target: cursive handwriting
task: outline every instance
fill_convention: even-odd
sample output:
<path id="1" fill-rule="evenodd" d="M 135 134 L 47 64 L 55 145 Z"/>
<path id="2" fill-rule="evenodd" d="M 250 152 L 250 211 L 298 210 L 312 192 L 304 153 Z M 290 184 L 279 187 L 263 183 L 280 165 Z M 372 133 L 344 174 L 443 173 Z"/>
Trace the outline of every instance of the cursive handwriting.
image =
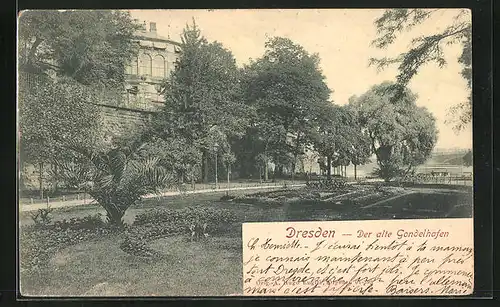
<path id="1" fill-rule="evenodd" d="M 390 227 L 380 228 L 375 221 L 357 222 L 364 227 L 357 229 L 342 229 L 338 222 L 318 222 L 312 227 L 308 224 L 288 225 L 281 223 L 266 224 L 272 229 L 266 229 L 263 236 L 258 235 L 258 229 L 244 231 L 243 290 L 245 295 L 319 295 L 323 296 L 334 295 L 463 295 L 471 293 L 473 289 L 473 247 L 471 236 L 463 233 L 467 225 L 453 220 L 449 225 L 428 220 L 420 221 L 402 221 Z M 356 234 L 352 236 L 343 235 L 336 236 L 336 231 L 340 234 Z M 285 232 L 285 236 L 280 236 L 280 227 Z M 411 232 L 403 229 L 417 229 Z M 252 223 L 252 227 L 256 227 L 258 223 Z M 246 240 L 245 232 L 250 234 Z"/>

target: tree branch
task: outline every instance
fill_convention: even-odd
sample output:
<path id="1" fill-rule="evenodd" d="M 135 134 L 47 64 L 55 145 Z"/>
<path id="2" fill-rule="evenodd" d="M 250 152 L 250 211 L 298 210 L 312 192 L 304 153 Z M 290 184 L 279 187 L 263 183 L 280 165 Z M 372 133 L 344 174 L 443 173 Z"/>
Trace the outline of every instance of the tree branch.
<path id="1" fill-rule="evenodd" d="M 37 49 L 39 46 L 43 41 L 43 39 L 36 37 L 35 41 L 29 50 L 27 59 L 26 64 L 30 66 L 33 65 L 34 59 Z"/>

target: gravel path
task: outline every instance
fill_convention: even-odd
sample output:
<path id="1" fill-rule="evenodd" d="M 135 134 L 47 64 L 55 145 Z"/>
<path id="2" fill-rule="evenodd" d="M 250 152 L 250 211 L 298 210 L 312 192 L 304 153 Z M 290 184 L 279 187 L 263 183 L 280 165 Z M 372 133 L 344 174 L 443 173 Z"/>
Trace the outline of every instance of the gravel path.
<path id="1" fill-rule="evenodd" d="M 230 191 L 243 190 L 268 189 L 283 188 L 283 185 L 276 185 L 274 186 L 262 186 L 240 187 L 233 188 L 211 189 L 200 190 L 180 192 L 181 191 L 171 191 L 162 193 L 159 195 L 147 195 L 142 198 L 146 198 L 144 199 L 159 197 L 168 196 L 172 196 L 184 194 L 190 194 L 209 193 Z M 82 200 L 58 201 L 51 203 L 50 206 L 52 208 L 60 208 L 80 206 L 85 205 L 96 204 L 93 199 L 87 199 L 85 202 Z M 39 209 L 46 208 L 46 204 L 42 203 L 36 204 L 19 204 L 19 212 L 35 211 Z M 291 184 L 286 187 L 300 187 L 305 186 L 305 184 Z"/>

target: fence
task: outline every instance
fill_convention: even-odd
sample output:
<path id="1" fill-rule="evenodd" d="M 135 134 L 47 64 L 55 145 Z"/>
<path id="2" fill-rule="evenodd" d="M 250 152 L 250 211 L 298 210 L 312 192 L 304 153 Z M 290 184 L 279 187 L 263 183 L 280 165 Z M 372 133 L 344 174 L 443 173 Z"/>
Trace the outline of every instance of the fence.
<path id="1" fill-rule="evenodd" d="M 216 187 L 215 183 L 198 183 L 194 185 L 188 184 L 183 184 L 183 185 L 162 190 L 162 193 L 177 193 L 197 191 L 213 191 L 244 188 L 256 188 L 263 187 L 261 188 L 276 187 L 283 187 L 291 185 L 304 184 L 304 181 L 300 181 L 282 180 L 284 181 L 266 182 L 219 182 Z M 33 204 L 48 204 L 72 201 L 82 202 L 84 204 L 89 204 L 93 201 L 89 194 L 83 192 L 55 197 L 47 197 L 43 199 L 38 198 L 29 198 L 25 197 L 20 199 L 20 204 L 26 205 Z"/>
<path id="2" fill-rule="evenodd" d="M 92 200 L 89 194 L 81 192 L 83 193 L 78 193 L 66 195 L 55 197 L 51 197 L 49 196 L 42 199 L 38 198 L 30 197 L 26 197 L 20 198 L 20 203 L 23 204 L 45 204 L 49 205 L 52 203 L 57 203 L 69 201 L 82 201 L 82 203 L 87 204 L 91 203 Z"/>
<path id="3" fill-rule="evenodd" d="M 457 185 L 472 186 L 473 182 L 472 176 L 417 176 L 413 177 L 405 178 L 404 182 L 408 183 L 417 184 L 438 184 L 453 185 Z"/>
<path id="4" fill-rule="evenodd" d="M 182 184 L 181 186 L 168 189 L 166 189 L 162 192 L 178 192 L 176 191 L 185 192 L 189 191 L 212 190 L 229 189 L 257 187 L 264 187 L 283 186 L 299 184 L 304 184 L 305 181 L 298 180 L 292 181 L 291 180 L 273 181 L 263 182 L 229 182 L 225 181 L 217 183 L 217 186 L 214 182 L 210 183 L 196 183 L 195 185 L 189 184 Z"/>

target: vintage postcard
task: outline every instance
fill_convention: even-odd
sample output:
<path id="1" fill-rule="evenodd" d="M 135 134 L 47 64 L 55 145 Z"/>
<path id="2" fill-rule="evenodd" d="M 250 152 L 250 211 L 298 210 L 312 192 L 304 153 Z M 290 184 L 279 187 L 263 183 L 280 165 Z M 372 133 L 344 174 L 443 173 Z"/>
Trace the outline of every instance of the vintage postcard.
<path id="1" fill-rule="evenodd" d="M 472 105 L 471 11 L 466 9 L 265 9 L 221 10 L 24 10 L 18 16 L 19 281 L 21 297 L 252 296 L 465 296 L 474 292 Z"/>

